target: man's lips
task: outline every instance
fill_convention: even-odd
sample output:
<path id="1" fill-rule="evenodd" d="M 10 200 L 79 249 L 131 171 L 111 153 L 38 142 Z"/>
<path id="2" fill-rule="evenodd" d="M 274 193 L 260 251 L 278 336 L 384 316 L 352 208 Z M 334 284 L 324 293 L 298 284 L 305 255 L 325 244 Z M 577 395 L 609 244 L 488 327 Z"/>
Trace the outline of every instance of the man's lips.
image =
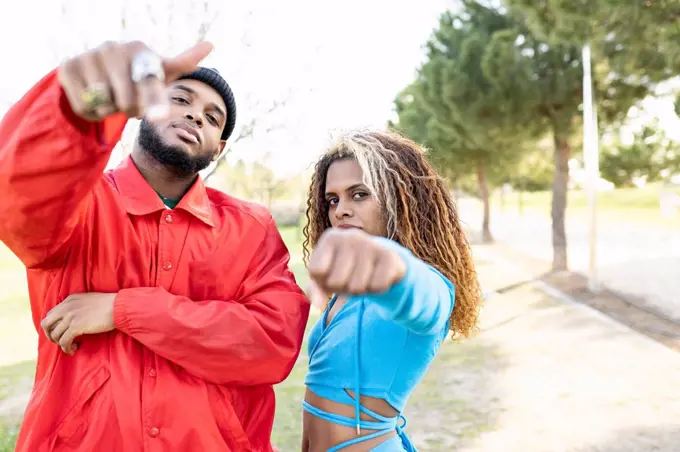
<path id="1" fill-rule="evenodd" d="M 176 124 L 172 126 L 176 129 L 177 134 L 186 141 L 196 144 L 200 143 L 200 136 L 198 132 L 193 127 L 183 124 Z"/>

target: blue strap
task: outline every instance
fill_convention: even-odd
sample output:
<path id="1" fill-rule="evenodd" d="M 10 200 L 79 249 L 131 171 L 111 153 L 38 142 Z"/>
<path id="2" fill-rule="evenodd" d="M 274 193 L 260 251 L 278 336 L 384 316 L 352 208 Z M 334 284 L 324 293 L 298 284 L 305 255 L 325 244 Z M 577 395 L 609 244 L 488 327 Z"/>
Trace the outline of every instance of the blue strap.
<path id="1" fill-rule="evenodd" d="M 326 452 L 336 452 L 346 447 L 384 435 L 396 430 L 407 452 L 417 452 L 415 446 L 411 443 L 410 439 L 403 429 L 406 427 L 406 419 L 401 413 L 395 417 L 385 417 L 362 406 L 360 401 L 361 387 L 360 348 L 362 320 L 364 308 L 364 300 L 359 300 L 355 341 L 355 378 L 354 399 L 355 415 L 354 419 L 325 411 L 311 405 L 303 400 L 303 409 L 320 418 L 345 427 L 356 427 L 357 438 L 346 441 L 331 448 Z M 376 420 L 372 421 L 362 420 L 360 416 L 362 412 Z M 362 428 L 376 431 L 364 436 L 360 436 Z M 328 306 L 327 312 L 329 311 L 334 300 Z M 324 316 L 322 321 L 326 322 Z M 398 425 L 400 419 L 402 424 Z"/>
<path id="2" fill-rule="evenodd" d="M 384 435 L 397 429 L 398 434 L 401 429 L 397 424 L 398 419 L 404 419 L 401 415 L 392 418 L 384 417 L 365 408 L 360 405 L 360 411 L 371 416 L 375 416 L 376 421 L 369 421 L 360 419 L 359 424 L 361 428 L 372 430 L 377 430 L 373 433 L 352 439 L 337 445 L 326 452 L 335 452 L 343 448 Z M 352 418 L 328 412 L 320 409 L 311 405 L 307 402 L 303 400 L 303 409 L 320 418 L 346 427 L 354 427 L 356 424 L 356 420 Z"/>
<path id="3" fill-rule="evenodd" d="M 360 414 L 361 410 L 360 397 L 360 384 L 361 380 L 360 367 L 360 353 L 361 331 L 363 312 L 364 305 L 363 300 L 359 300 L 359 308 L 357 316 L 357 321 L 355 339 L 355 392 L 354 396 L 355 412 L 355 422 L 357 435 L 361 435 L 361 423 Z"/>
<path id="4" fill-rule="evenodd" d="M 320 418 L 346 427 L 355 427 L 356 423 L 355 419 L 348 417 L 325 411 L 311 405 L 307 402 L 303 400 L 303 409 Z M 385 430 L 392 431 L 398 427 L 397 423 L 398 417 L 389 418 L 381 416 L 378 416 L 376 421 L 360 420 L 361 427 L 365 429 L 374 430 Z M 376 414 L 361 406 L 361 411 L 371 416 Z"/>
<path id="5" fill-rule="evenodd" d="M 404 430 L 407 424 L 406 418 L 403 415 L 399 414 L 398 418 L 403 421 L 401 426 L 397 425 L 396 430 L 399 437 L 401 438 L 403 446 L 405 447 L 406 452 L 417 452 L 417 450 Z"/>

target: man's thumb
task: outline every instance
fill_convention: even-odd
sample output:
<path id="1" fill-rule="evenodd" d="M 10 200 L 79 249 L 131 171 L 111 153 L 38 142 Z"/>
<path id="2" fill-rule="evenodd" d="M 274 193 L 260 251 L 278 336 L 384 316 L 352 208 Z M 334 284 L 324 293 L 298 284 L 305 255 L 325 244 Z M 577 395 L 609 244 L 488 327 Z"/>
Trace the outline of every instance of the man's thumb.
<path id="1" fill-rule="evenodd" d="M 213 51 L 213 45 L 206 41 L 201 41 L 179 55 L 173 58 L 165 59 L 163 63 L 166 78 L 168 81 L 172 81 L 183 75 L 194 71 L 201 61 L 207 57 Z"/>

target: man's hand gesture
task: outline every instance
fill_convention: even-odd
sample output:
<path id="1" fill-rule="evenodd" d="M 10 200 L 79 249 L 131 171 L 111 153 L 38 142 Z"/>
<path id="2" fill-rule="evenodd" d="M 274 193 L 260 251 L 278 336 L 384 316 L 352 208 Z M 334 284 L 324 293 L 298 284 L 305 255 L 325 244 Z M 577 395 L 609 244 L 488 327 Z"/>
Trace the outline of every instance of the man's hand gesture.
<path id="1" fill-rule="evenodd" d="M 166 84 L 175 80 L 182 75 L 193 71 L 197 66 L 212 50 L 212 44 L 201 41 L 175 58 L 160 58 L 143 43 L 139 42 L 123 43 L 108 42 L 95 49 L 65 61 L 59 69 L 59 79 L 72 109 L 78 116 L 91 121 L 98 121 L 109 115 L 123 111 L 128 117 L 140 117 L 152 113 L 156 116 L 163 116 L 169 107 L 169 101 L 166 94 Z"/>

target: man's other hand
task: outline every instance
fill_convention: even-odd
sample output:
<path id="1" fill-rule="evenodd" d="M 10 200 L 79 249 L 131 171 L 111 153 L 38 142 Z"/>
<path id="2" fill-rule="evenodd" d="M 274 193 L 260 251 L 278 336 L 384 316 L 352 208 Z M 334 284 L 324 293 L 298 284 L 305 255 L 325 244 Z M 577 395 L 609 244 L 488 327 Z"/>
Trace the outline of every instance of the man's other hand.
<path id="1" fill-rule="evenodd" d="M 70 295 L 61 303 L 48 312 L 42 321 L 41 326 L 49 340 L 59 345 L 66 354 L 73 355 L 78 348 L 74 341 L 78 336 L 108 332 L 114 329 L 113 307 L 116 293 L 81 293 Z"/>

